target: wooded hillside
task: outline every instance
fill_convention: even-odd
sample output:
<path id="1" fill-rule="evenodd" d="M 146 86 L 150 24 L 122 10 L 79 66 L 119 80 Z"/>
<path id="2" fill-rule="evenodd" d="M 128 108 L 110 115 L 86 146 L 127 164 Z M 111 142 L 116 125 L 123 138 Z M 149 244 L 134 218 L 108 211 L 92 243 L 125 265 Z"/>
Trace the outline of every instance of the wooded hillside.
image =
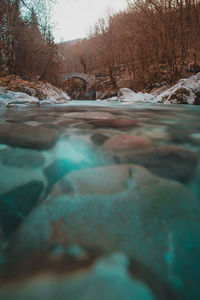
<path id="1" fill-rule="evenodd" d="M 106 77 L 112 85 L 113 89 L 120 86 L 123 80 L 126 80 L 126 86 L 138 90 L 143 88 L 150 89 L 163 83 L 172 83 L 182 76 L 187 77 L 196 72 L 200 70 L 200 3 L 196 0 L 138 0 L 136 1 L 128 1 L 128 7 L 126 11 L 100 19 L 93 30 L 89 38 L 82 41 L 74 45 L 69 45 L 65 43 L 60 44 L 59 49 L 65 61 L 62 67 L 63 72 L 76 72 L 93 73 L 99 78 Z"/>
<path id="2" fill-rule="evenodd" d="M 0 11 L 0 59 L 1 75 L 8 74 L 18 74 L 26 78 L 31 78 L 39 76 L 41 80 L 45 79 L 51 81 L 55 81 L 56 73 L 59 63 L 59 57 L 57 51 L 57 47 L 54 42 L 51 30 L 51 22 L 50 18 L 51 14 L 50 10 L 52 1 L 44 0 L 1 0 Z"/>

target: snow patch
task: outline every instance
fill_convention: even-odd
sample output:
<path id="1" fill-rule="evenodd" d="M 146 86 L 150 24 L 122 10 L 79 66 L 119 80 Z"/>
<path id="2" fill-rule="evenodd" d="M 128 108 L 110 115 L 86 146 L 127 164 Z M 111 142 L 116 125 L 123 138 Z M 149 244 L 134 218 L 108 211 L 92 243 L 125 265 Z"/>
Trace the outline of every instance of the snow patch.
<path id="1" fill-rule="evenodd" d="M 151 94 L 145 93 L 140 92 L 136 93 L 133 91 L 127 88 L 123 88 L 119 90 L 118 97 L 118 101 L 123 102 L 138 102 L 155 103 L 159 102 L 160 98 L 155 96 Z"/>
<path id="2" fill-rule="evenodd" d="M 10 106 L 17 105 L 38 104 L 63 104 L 67 103 L 67 100 L 70 99 L 68 95 L 63 92 L 55 87 L 51 88 L 46 88 L 42 90 L 48 97 L 48 99 L 42 100 L 37 99 L 39 98 L 34 97 L 22 92 L 19 92 L 7 91 L 6 88 L 0 88 L 0 106 Z"/>
<path id="3" fill-rule="evenodd" d="M 130 89 L 126 88 L 123 88 L 119 90 L 117 101 L 122 102 L 128 102 L 135 103 L 139 102 L 148 103 L 153 103 L 176 104 L 200 104 L 200 73 L 196 74 L 186 79 L 181 79 L 177 84 L 163 92 L 159 94 L 153 93 L 155 94 L 144 93 L 140 92 L 136 93 Z M 106 100 L 114 100 L 113 98 Z"/>
<path id="4" fill-rule="evenodd" d="M 43 84 L 40 88 L 40 89 L 45 96 L 45 99 L 52 100 L 70 100 L 70 97 L 64 92 L 60 89 L 50 84 L 51 83 L 45 83 L 47 84 Z"/>
<path id="5" fill-rule="evenodd" d="M 197 75 L 192 76 L 187 79 L 182 79 L 175 85 L 171 88 L 162 93 L 158 96 L 164 104 L 195 104 L 195 101 L 198 100 L 200 92 L 200 73 L 195 74 Z"/>
<path id="6" fill-rule="evenodd" d="M 36 98 L 28 95 L 24 93 L 18 92 L 7 91 L 4 89 L 0 89 L 0 106 L 5 105 L 12 104 L 10 103 L 17 104 L 38 104 L 39 102 L 40 101 Z"/>

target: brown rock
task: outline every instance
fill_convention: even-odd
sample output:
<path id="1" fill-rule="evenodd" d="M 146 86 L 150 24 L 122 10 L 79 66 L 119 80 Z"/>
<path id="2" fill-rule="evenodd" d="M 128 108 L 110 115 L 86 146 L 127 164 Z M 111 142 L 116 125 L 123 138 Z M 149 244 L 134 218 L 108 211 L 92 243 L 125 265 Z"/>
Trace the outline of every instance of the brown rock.
<path id="1" fill-rule="evenodd" d="M 23 124 L 1 124 L 0 127 L 0 142 L 12 146 L 17 147 L 34 149 L 41 150 L 48 149 L 52 147 L 56 142 L 58 138 L 59 134 L 55 129 L 40 126 L 36 127 L 37 126 L 31 126 Z"/>
<path id="2" fill-rule="evenodd" d="M 156 175 L 167 178 L 179 181 L 184 183 L 190 181 L 194 175 L 198 162 L 198 158 L 196 153 L 181 146 L 164 146 L 154 149 L 141 152 L 134 152 L 130 154 L 120 155 L 116 155 L 114 159 L 119 163 L 132 163 L 146 167 L 149 170 Z"/>
<path id="3" fill-rule="evenodd" d="M 190 135 L 189 138 L 191 142 L 195 144 L 200 145 L 200 133 L 194 133 Z"/>
<path id="4" fill-rule="evenodd" d="M 193 299 L 199 299 L 200 292 L 198 286 L 200 267 L 199 255 L 200 245 L 199 236 L 200 232 L 199 223 L 200 211 L 198 199 L 186 187 L 179 183 L 157 177 L 141 167 L 130 165 L 119 165 L 78 171 L 69 173 L 66 178 L 74 184 L 75 189 L 74 194 L 66 194 L 60 197 L 48 199 L 39 206 L 29 215 L 16 233 L 12 241 L 8 246 L 7 250 L 14 259 L 25 258 L 27 254 L 49 247 L 53 243 L 65 243 L 100 249 L 107 252 L 116 251 L 121 252 L 135 260 L 140 264 L 151 270 L 164 282 L 181 294 L 180 299 L 190 299 L 191 292 L 194 296 Z"/>
<path id="5" fill-rule="evenodd" d="M 100 258 L 100 253 L 95 253 L 89 249 L 85 249 L 76 246 L 63 247 L 59 246 L 52 249 L 56 252 L 54 254 L 45 251 L 15 264 L 9 265 L 10 269 L 13 274 L 5 274 L 3 279 L 0 283 L 0 299 L 10 300 L 17 299 L 23 300 L 32 299 L 30 300 L 41 299 L 54 300 L 56 294 L 56 298 L 60 300 L 111 300 L 128 300 L 132 299 L 143 300 L 156 300 L 148 286 L 131 276 L 128 271 L 128 264 L 129 260 L 126 255 L 114 253 Z M 73 255 L 73 251 L 78 251 L 79 255 Z M 57 254 L 56 251 L 61 252 L 61 254 Z"/>
<path id="6" fill-rule="evenodd" d="M 118 135 L 113 137 L 109 139 L 103 144 L 102 148 L 103 150 L 120 151 L 132 150 L 146 148 L 146 147 L 150 147 L 152 145 L 151 140 L 145 137 L 138 136 L 132 135 L 127 135 L 123 134 L 125 135 Z"/>
<path id="7" fill-rule="evenodd" d="M 167 102 L 178 104 L 188 104 L 188 99 L 190 95 L 190 91 L 186 88 L 182 87 L 177 89 L 172 94 L 172 96 L 171 94 L 169 98 L 168 96 Z"/>
<path id="8" fill-rule="evenodd" d="M 114 118 L 113 114 L 109 112 L 95 111 L 85 111 L 87 110 L 83 111 L 77 112 L 79 111 L 73 112 L 69 112 L 63 116 L 66 117 L 67 119 L 71 118 L 69 119 L 87 120 L 99 120 L 110 119 Z"/>
<path id="9" fill-rule="evenodd" d="M 96 133 L 92 135 L 91 138 L 91 139 L 95 145 L 102 145 L 109 137 L 101 133 Z"/>
<path id="10" fill-rule="evenodd" d="M 134 127 L 138 125 L 138 122 L 136 120 L 118 119 L 93 119 L 95 120 L 90 120 L 89 123 L 94 125 L 96 127 L 100 127 L 105 128 L 103 127 L 118 128 L 129 128 Z"/>
<path id="11" fill-rule="evenodd" d="M 45 162 L 45 158 L 41 153 L 41 152 L 28 149 L 12 148 L 8 147 L 0 151 L 0 160 L 3 165 L 11 167 L 26 168 L 42 168 Z"/>
<path id="12" fill-rule="evenodd" d="M 20 224 L 30 212 L 38 203 L 44 189 L 44 185 L 42 181 L 34 180 L 29 182 L 0 195 L 0 226 L 3 230 L 3 233 L 7 236 L 14 232 Z"/>

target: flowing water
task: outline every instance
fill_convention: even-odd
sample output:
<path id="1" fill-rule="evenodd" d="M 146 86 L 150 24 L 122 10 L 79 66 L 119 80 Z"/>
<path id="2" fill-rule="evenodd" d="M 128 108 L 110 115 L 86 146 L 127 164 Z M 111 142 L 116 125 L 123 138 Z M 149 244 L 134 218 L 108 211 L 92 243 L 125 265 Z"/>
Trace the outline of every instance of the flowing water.
<path id="1" fill-rule="evenodd" d="M 18 106 L 10 108 L 0 108 L 0 276 L 0 299 L 63 299 L 108 300 L 125 299 L 200 299 L 200 165 L 200 107 L 183 105 L 162 105 L 101 102 L 72 101 L 68 104 L 56 106 Z"/>

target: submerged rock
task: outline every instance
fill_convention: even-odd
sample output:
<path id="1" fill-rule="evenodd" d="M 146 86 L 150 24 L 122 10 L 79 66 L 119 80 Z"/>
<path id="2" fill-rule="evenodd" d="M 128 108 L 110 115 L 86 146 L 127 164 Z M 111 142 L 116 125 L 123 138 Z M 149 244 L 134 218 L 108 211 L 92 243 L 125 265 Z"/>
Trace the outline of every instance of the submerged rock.
<path id="1" fill-rule="evenodd" d="M 32 300 L 41 299 L 54 300 L 56 294 L 56 298 L 60 300 L 115 300 L 134 300 L 155 300 L 155 298 L 147 286 L 143 283 L 130 277 L 128 270 L 129 259 L 123 254 L 116 253 L 111 255 L 101 258 L 92 263 L 88 259 L 76 261 L 73 257 L 62 259 L 67 271 L 67 276 L 64 274 L 61 276 L 48 276 L 48 274 L 42 276 L 33 276 L 31 281 L 22 282 L 18 285 L 10 283 L 0 287 L 0 298 L 8 300 L 15 299 L 25 300 L 29 299 Z M 71 272 L 68 271 L 71 266 Z M 59 263 L 59 258 L 56 259 Z M 75 266 L 73 271 L 73 265 Z"/>
<path id="2" fill-rule="evenodd" d="M 27 149 L 15 148 L 8 147 L 5 149 L 0 150 L 0 160 L 3 165 L 12 167 L 29 168 L 36 168 L 43 167 L 45 160 L 44 156 L 38 151 L 31 150 Z"/>
<path id="3" fill-rule="evenodd" d="M 200 145 L 200 133 L 193 133 L 191 134 L 190 134 L 189 138 L 191 142 L 197 145 Z"/>
<path id="4" fill-rule="evenodd" d="M 10 191 L 0 195 L 0 225 L 2 229 L 5 236 L 7 236 L 17 229 L 19 225 L 24 219 L 27 214 L 36 206 L 44 189 L 44 185 L 42 182 L 35 180 L 18 187 Z"/>
<path id="5" fill-rule="evenodd" d="M 191 180 L 195 174 L 196 169 L 198 164 L 198 157 L 196 153 L 181 146 L 163 146 L 155 149 L 145 150 L 141 152 L 133 152 L 130 154 L 119 154 L 114 157 L 115 161 L 119 163 L 131 163 L 141 165 L 145 167 L 153 173 L 158 176 L 179 181 L 185 183 Z"/>
<path id="6" fill-rule="evenodd" d="M 122 165 L 97 168 L 72 172 L 65 177 L 73 186 L 72 193 L 55 198 L 49 198 L 29 215 L 21 226 L 13 239 L 8 246 L 7 251 L 8 258 L 17 260 L 39 249 L 47 247 L 53 243 L 77 244 L 90 247 L 96 247 L 106 251 L 121 251 L 137 261 L 139 265 L 144 265 L 155 273 L 160 279 L 168 284 L 181 295 L 182 299 L 190 299 L 191 294 L 193 299 L 199 299 L 200 295 L 198 284 L 200 273 L 200 261 L 199 257 L 200 245 L 200 230 L 199 226 L 200 214 L 199 201 L 187 188 L 177 182 L 159 178 L 155 176 L 142 167 L 131 165 Z"/>
<path id="7" fill-rule="evenodd" d="M 65 117 L 68 119 L 70 118 L 71 119 L 86 120 L 90 120 L 91 118 L 91 122 L 96 120 L 113 119 L 114 117 L 115 116 L 111 113 L 109 112 L 97 111 L 99 112 L 94 111 L 90 111 L 84 110 L 86 111 L 74 112 L 69 112 L 63 115 Z"/>
<path id="8" fill-rule="evenodd" d="M 171 142 L 178 144 L 183 144 L 187 141 L 189 141 L 189 134 L 188 130 L 182 130 L 180 134 L 180 128 L 173 127 L 169 127 L 168 130 L 168 134 L 169 132 Z"/>
<path id="9" fill-rule="evenodd" d="M 56 159 L 52 164 L 45 168 L 44 173 L 47 179 L 49 186 L 51 186 L 53 185 L 68 173 L 73 170 L 79 169 L 80 167 L 78 163 L 65 159 Z"/>
<path id="10" fill-rule="evenodd" d="M 54 129 L 41 126 L 31 126 L 23 124 L 0 124 L 0 142 L 12 146 L 16 147 L 33 149 L 42 150 L 51 148 L 56 142 L 59 136 L 59 132 Z"/>
<path id="11" fill-rule="evenodd" d="M 106 141 L 102 146 L 102 149 L 108 151 L 113 151 L 117 152 L 126 151 L 126 152 L 132 150 L 139 149 L 148 148 L 152 146 L 152 144 L 151 140 L 145 137 L 138 136 L 134 135 L 128 135 L 122 134 L 124 135 L 117 135 L 107 140 Z"/>
<path id="12" fill-rule="evenodd" d="M 93 119 L 95 120 L 91 120 L 88 122 L 96 127 L 107 128 L 130 128 L 134 127 L 138 125 L 138 122 L 136 120 L 120 119 Z"/>
<path id="13" fill-rule="evenodd" d="M 108 139 L 110 138 L 106 135 L 101 133 L 96 133 L 92 135 L 91 138 L 91 139 L 95 145 L 101 145 Z"/>

